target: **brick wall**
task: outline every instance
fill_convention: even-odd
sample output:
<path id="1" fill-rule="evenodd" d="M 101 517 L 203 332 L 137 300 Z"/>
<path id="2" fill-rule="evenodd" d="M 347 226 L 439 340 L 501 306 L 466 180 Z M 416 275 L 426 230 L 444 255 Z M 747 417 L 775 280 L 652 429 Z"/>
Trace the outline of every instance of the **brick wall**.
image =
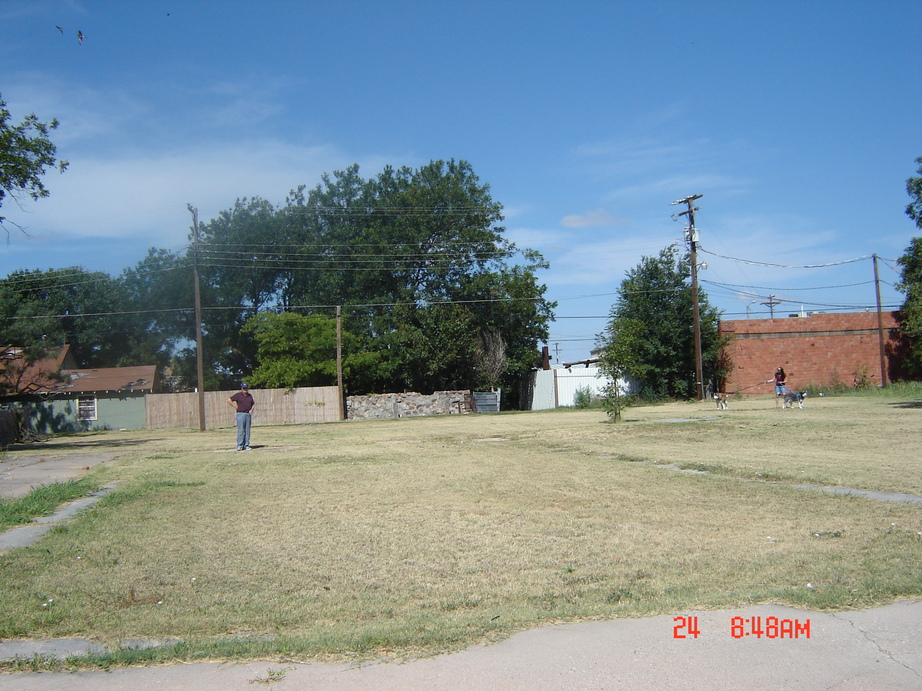
<path id="1" fill-rule="evenodd" d="M 836 377 L 847 385 L 852 385 L 855 372 L 862 368 L 866 370 L 872 385 L 879 386 L 881 382 L 880 357 L 877 312 L 860 313 L 816 314 L 804 317 L 737 320 L 721 322 L 720 332 L 732 338 L 726 351 L 733 365 L 722 389 L 727 392 L 751 395 L 773 394 L 773 385 L 764 382 L 771 379 L 777 367 L 783 367 L 787 376 L 787 386 L 793 390 L 801 390 L 812 384 L 830 385 Z M 885 343 L 895 344 L 898 312 L 884 312 L 883 317 Z"/>

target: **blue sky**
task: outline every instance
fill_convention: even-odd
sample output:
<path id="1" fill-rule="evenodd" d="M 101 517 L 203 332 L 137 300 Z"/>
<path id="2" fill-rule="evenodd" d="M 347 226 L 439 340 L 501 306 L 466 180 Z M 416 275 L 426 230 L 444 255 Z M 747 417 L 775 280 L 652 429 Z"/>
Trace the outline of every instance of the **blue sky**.
<path id="1" fill-rule="evenodd" d="M 775 315 L 814 310 L 862 309 L 875 303 L 871 260 L 805 269 L 878 253 L 884 305 L 899 305 L 894 264 L 918 230 L 905 215 L 906 183 L 922 153 L 922 4 L 914 0 L 771 2 L 524 2 L 349 0 L 311 2 L 0 0 L 0 92 L 17 122 L 29 112 L 62 122 L 53 137 L 70 169 L 46 176 L 49 199 L 2 207 L 3 214 L 28 229 L 28 238 L 14 229 L 0 252 L 0 276 L 14 270 L 79 266 L 116 275 L 141 260 L 150 246 L 177 250 L 187 242 L 191 202 L 205 222 L 239 198 L 258 196 L 280 204 L 289 190 L 357 162 L 366 178 L 388 165 L 417 167 L 435 159 L 466 159 L 505 209 L 507 235 L 519 245 L 540 250 L 552 267 L 541 276 L 558 308 L 549 346 L 560 362 L 585 358 L 604 324 L 625 272 L 684 236 L 671 201 L 699 193 L 697 220 L 706 268 L 702 288 L 727 318 L 767 316 L 769 295 L 780 301 Z"/>

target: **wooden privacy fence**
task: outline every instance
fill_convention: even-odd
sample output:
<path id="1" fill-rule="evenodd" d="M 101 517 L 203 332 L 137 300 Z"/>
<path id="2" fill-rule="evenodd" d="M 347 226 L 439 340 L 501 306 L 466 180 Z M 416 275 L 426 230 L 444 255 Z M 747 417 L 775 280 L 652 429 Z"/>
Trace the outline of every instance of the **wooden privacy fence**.
<path id="1" fill-rule="evenodd" d="M 302 424 L 340 421 L 340 405 L 338 387 L 332 386 L 289 389 L 250 389 L 257 403 L 253 413 L 253 425 Z M 183 428 L 199 428 L 198 407 L 199 393 L 193 393 L 150 394 L 145 397 L 146 411 L 146 425 L 148 429 Z M 235 422 L 235 412 L 226 400 L 237 391 L 212 391 L 205 393 L 205 414 L 206 426 L 210 428 L 233 426 Z"/>

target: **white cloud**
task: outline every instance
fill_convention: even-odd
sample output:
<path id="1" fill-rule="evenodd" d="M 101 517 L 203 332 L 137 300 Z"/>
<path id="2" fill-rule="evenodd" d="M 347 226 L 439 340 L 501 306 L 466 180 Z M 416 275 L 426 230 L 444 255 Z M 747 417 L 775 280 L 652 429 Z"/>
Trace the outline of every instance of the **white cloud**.
<path id="1" fill-rule="evenodd" d="M 525 228 L 515 228 L 507 231 L 507 236 L 519 246 L 538 250 L 549 261 L 550 269 L 541 273 L 541 281 L 552 287 L 573 290 L 585 287 L 616 289 L 627 270 L 636 266 L 642 256 L 656 255 L 660 250 L 674 242 L 675 238 L 663 234 L 621 233 L 614 237 L 609 233 L 592 233 L 588 235 L 559 230 L 544 230 Z"/>
<path id="2" fill-rule="evenodd" d="M 725 175 L 702 173 L 689 173 L 691 174 L 666 176 L 646 182 L 628 185 L 614 190 L 605 196 L 605 201 L 642 200 L 652 199 L 665 200 L 660 203 L 667 204 L 692 194 L 699 194 L 719 192 L 722 197 L 738 193 L 747 186 L 746 182 Z"/>
<path id="3" fill-rule="evenodd" d="M 23 213 L 14 206 L 4 210 L 12 221 L 26 227 L 31 234 L 56 236 L 62 238 L 97 237 L 135 237 L 160 247 L 171 247 L 184 243 L 191 222 L 186 203 L 198 207 L 200 220 L 208 221 L 219 212 L 232 206 L 236 198 L 260 196 L 273 203 L 282 203 L 288 191 L 300 184 L 314 185 L 324 171 L 342 168 L 354 162 L 344 153 L 331 146 L 299 146 L 271 140 L 230 145 L 216 143 L 181 152 L 99 159 L 85 158 L 74 161 L 65 173 L 46 176 L 49 198 L 27 204 L 28 213 Z M 363 162 L 373 168 L 383 165 L 380 160 Z"/>
<path id="4" fill-rule="evenodd" d="M 615 226 L 625 221 L 602 209 L 597 210 L 578 215 L 569 215 L 564 217 L 561 221 L 562 226 L 570 228 L 585 228 L 594 227 Z"/>

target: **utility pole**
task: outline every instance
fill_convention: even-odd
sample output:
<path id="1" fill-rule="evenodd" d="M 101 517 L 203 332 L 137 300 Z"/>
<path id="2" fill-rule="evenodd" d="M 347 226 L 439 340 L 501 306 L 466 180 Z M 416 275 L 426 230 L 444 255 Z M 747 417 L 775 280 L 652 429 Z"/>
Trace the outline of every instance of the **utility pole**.
<path id="1" fill-rule="evenodd" d="M 689 247 L 691 271 L 691 283 L 693 310 L 693 328 L 695 372 L 696 399 L 701 402 L 704 398 L 703 368 L 702 357 L 699 302 L 697 272 L 698 268 L 697 261 L 697 252 L 698 232 L 695 226 L 694 212 L 700 209 L 694 206 L 694 202 L 704 195 L 698 194 L 675 201 L 672 205 L 683 204 L 687 205 L 687 209 L 676 216 L 682 216 L 687 215 L 689 222 L 685 230 Z"/>
<path id="2" fill-rule="evenodd" d="M 345 395 L 343 381 L 342 354 L 341 310 L 341 306 L 336 305 L 336 344 L 337 380 L 339 404 L 339 420 L 346 420 L 345 409 Z"/>
<path id="3" fill-rule="evenodd" d="M 882 388 L 888 387 L 888 380 L 886 363 L 885 342 L 880 291 L 880 284 L 878 266 L 878 257 L 875 252 L 872 256 L 873 262 L 874 277 L 876 294 L 876 300 L 878 324 L 879 347 L 880 361 L 881 383 Z"/>
<path id="4" fill-rule="evenodd" d="M 197 209 L 190 204 L 186 204 L 188 209 L 193 215 L 193 229 L 194 251 L 193 257 L 194 291 L 196 335 L 197 383 L 199 411 L 199 427 L 202 432 L 206 431 L 203 358 L 202 316 L 199 271 L 199 230 Z"/>
<path id="5" fill-rule="evenodd" d="M 774 320 L 774 314 L 773 310 L 774 306 L 782 303 L 782 300 L 776 300 L 774 294 L 769 295 L 768 301 L 761 303 L 762 304 L 768 306 L 770 310 L 770 318 Z"/>

